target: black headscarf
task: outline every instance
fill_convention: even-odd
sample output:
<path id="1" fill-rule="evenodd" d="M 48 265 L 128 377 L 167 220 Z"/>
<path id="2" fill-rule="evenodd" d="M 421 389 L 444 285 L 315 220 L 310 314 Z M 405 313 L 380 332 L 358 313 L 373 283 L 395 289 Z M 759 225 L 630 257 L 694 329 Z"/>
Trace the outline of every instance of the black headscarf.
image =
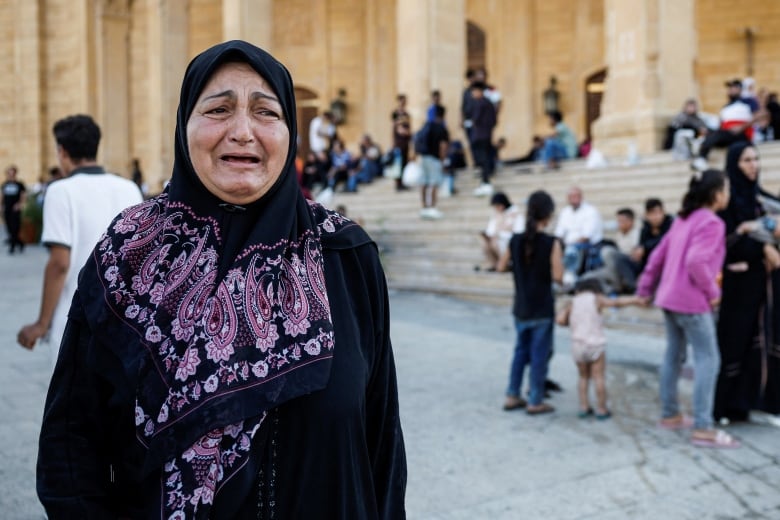
<path id="1" fill-rule="evenodd" d="M 757 176 L 755 180 L 748 179 L 739 166 L 740 157 L 746 148 L 754 146 L 748 142 L 738 142 L 729 147 L 726 160 L 726 170 L 730 185 L 730 197 L 729 206 L 727 210 L 736 225 L 746 221 L 755 219 L 763 213 L 758 197 L 762 193 Z"/>
<path id="2" fill-rule="evenodd" d="M 344 248 L 369 239 L 353 223 L 304 199 L 297 184 L 293 160 L 297 134 L 293 85 L 288 70 L 266 52 L 244 41 L 231 41 L 212 47 L 192 60 L 184 76 L 177 119 L 174 168 L 168 191 L 120 215 L 95 249 L 93 270 L 86 267 L 78 290 L 96 339 L 106 345 L 121 364 L 123 374 L 134 392 L 136 436 L 145 449 L 144 476 L 160 471 L 164 515 L 206 516 L 218 488 L 246 463 L 252 441 L 268 411 L 293 398 L 324 388 L 329 378 L 334 346 L 333 328 L 323 269 L 323 247 Z M 186 131 L 187 122 L 206 83 L 220 66 L 229 62 L 247 62 L 270 86 L 279 99 L 291 139 L 281 176 L 264 196 L 242 208 L 227 204 L 208 191 L 196 175 L 190 157 Z"/>

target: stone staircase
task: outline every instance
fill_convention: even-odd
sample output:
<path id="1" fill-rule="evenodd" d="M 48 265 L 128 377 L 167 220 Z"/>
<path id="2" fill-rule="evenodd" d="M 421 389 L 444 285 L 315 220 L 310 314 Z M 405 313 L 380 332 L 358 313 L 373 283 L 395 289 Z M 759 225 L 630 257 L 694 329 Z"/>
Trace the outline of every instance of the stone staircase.
<path id="1" fill-rule="evenodd" d="M 511 274 L 478 272 L 473 267 L 483 261 L 478 232 L 483 229 L 492 211 L 486 197 L 476 198 L 471 193 L 479 181 L 473 169 L 458 172 L 456 184 L 459 191 L 456 196 L 440 199 L 438 206 L 445 218 L 438 221 L 422 220 L 419 215 L 421 197 L 418 189 L 397 193 L 391 180 L 381 179 L 362 187 L 358 194 L 337 194 L 332 205 L 345 204 L 350 217 L 358 219 L 379 245 L 389 284 L 392 289 L 430 292 L 510 306 L 513 291 Z M 519 168 L 508 167 L 498 171 L 493 181 L 496 190 L 504 191 L 514 203 L 521 206 L 532 191 L 543 188 L 556 200 L 556 213 L 565 206 L 567 188 L 576 184 L 582 188 L 585 199 L 599 209 L 606 224 L 613 221 L 615 212 L 619 207 L 631 207 L 641 218 L 645 199 L 649 197 L 661 198 L 669 214 L 677 211 L 691 175 L 688 161 L 674 161 L 667 152 L 641 157 L 639 164 L 628 166 L 619 163 L 598 169 L 587 170 L 583 161 L 568 161 L 559 171 L 545 172 L 538 166 Z M 759 145 L 762 162 L 761 184 L 771 193 L 780 193 L 780 143 Z M 661 317 L 657 311 L 626 308 L 607 315 L 607 321 L 617 325 L 622 324 L 659 331 Z M 713 151 L 710 162 L 714 167 L 723 167 L 725 154 Z"/>

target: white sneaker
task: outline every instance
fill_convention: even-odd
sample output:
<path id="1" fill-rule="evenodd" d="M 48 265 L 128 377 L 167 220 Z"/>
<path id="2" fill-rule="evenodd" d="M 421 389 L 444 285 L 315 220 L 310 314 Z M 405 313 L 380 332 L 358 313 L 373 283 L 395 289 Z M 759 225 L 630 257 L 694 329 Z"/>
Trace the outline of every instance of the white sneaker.
<path id="1" fill-rule="evenodd" d="M 692 161 L 691 166 L 692 170 L 703 172 L 710 168 L 707 160 L 702 157 L 698 157 Z"/>
<path id="2" fill-rule="evenodd" d="M 427 208 L 422 208 L 419 213 L 420 217 L 424 219 L 426 219 L 430 218 L 430 209 L 432 208 L 429 208 L 425 207 Z"/>
<path id="3" fill-rule="evenodd" d="M 492 184 L 488 183 L 483 183 L 473 191 L 473 195 L 478 197 L 485 196 L 491 196 L 493 193 L 493 188 Z"/>
<path id="4" fill-rule="evenodd" d="M 428 208 L 428 218 L 435 220 L 438 220 L 444 217 L 443 213 L 436 208 L 434 207 L 430 207 L 432 208 Z"/>

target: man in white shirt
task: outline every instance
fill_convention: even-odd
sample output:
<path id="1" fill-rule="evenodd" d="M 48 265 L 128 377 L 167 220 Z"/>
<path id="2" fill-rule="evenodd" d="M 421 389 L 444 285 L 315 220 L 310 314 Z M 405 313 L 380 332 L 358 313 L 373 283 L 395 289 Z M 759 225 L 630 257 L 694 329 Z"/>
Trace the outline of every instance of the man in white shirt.
<path id="1" fill-rule="evenodd" d="M 335 135 L 335 126 L 333 123 L 333 117 L 331 113 L 326 111 L 322 115 L 318 116 L 311 120 L 309 130 L 309 149 L 318 156 L 329 151 L 332 139 Z"/>
<path id="2" fill-rule="evenodd" d="M 571 187 L 567 194 L 568 205 L 561 211 L 554 234 L 563 241 L 564 245 L 564 286 L 571 286 L 575 282 L 584 258 L 591 246 L 598 244 L 603 239 L 603 229 L 601 217 L 597 209 L 583 200 L 582 191 L 578 186 Z"/>
<path id="3" fill-rule="evenodd" d="M 42 303 L 37 320 L 19 330 L 17 340 L 24 348 L 33 349 L 38 339 L 48 335 L 54 365 L 56 361 L 69 310 L 77 285 L 78 275 L 101 236 L 114 218 L 125 208 L 142 202 L 142 195 L 137 185 L 129 180 L 107 172 L 95 162 L 101 134 L 100 129 L 90 116 L 74 115 L 56 122 L 53 129 L 60 166 L 66 178 L 50 185 L 47 191 L 44 206 L 42 242 L 49 250 L 49 257 L 44 274 Z"/>
<path id="4" fill-rule="evenodd" d="M 600 249 L 599 253 L 603 266 L 583 274 L 582 278 L 595 278 L 601 282 L 606 293 L 633 293 L 636 288 L 636 278 L 640 271 L 640 264 L 632 257 L 636 256 L 639 243 L 640 231 L 635 224 L 635 212 L 629 208 L 620 208 L 616 214 L 617 229 L 614 238 L 614 244 L 609 241 L 605 241 Z"/>

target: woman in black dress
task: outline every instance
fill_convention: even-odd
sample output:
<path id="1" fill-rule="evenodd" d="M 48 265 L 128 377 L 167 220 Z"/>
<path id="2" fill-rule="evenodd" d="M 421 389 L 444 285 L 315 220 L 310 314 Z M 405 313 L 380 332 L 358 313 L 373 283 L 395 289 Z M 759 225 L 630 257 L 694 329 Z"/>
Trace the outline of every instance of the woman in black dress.
<path id="1" fill-rule="evenodd" d="M 405 459 L 390 338 L 386 284 L 374 244 L 358 225 L 303 198 L 298 187 L 294 162 L 296 131 L 293 83 L 286 69 L 270 55 L 244 41 L 217 44 L 191 61 L 184 78 L 178 112 L 172 180 L 164 193 L 126 211 L 114 221 L 82 272 L 45 407 L 38 458 L 38 493 L 50 518 L 254 519 L 259 518 L 404 519 Z"/>
<path id="2" fill-rule="evenodd" d="M 720 214 L 726 224 L 727 251 L 722 280 L 722 300 L 718 325 L 718 338 L 721 356 L 721 367 L 716 392 L 714 415 L 716 420 L 748 421 L 750 410 L 761 410 L 771 413 L 780 413 L 780 303 L 776 304 L 776 299 L 780 294 L 780 254 L 774 244 L 766 244 L 738 231 L 740 224 L 762 217 L 766 213 L 759 197 L 774 198 L 761 188 L 759 182 L 759 160 L 756 148 L 749 143 L 737 143 L 728 149 L 726 168 L 730 180 L 731 198 L 728 208 Z M 772 227 L 773 220 L 765 219 L 766 225 Z"/>

